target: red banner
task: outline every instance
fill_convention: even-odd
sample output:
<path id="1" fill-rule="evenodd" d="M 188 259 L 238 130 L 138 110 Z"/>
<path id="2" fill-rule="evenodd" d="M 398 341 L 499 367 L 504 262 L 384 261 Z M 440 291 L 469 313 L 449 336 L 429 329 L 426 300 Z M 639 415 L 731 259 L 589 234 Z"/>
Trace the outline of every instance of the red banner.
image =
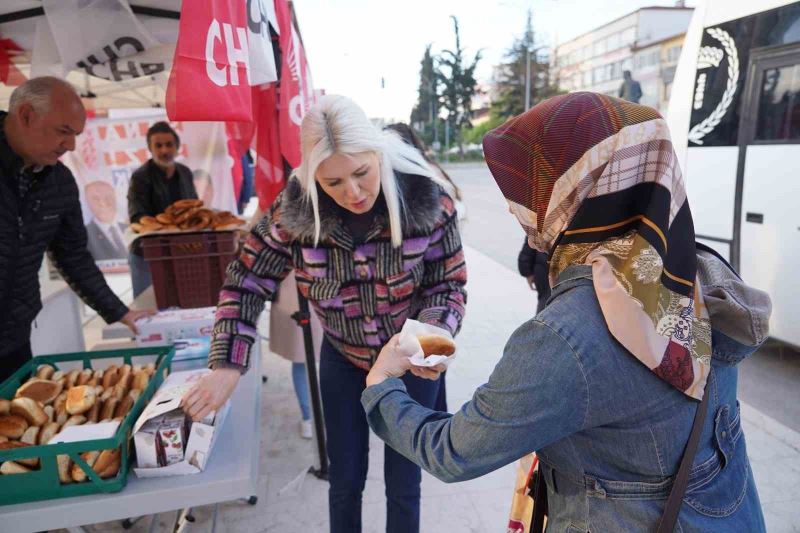
<path id="1" fill-rule="evenodd" d="M 299 34 L 293 22 L 293 13 L 287 0 L 275 0 L 276 12 L 280 29 L 280 45 L 282 53 L 280 104 L 280 145 L 282 153 L 291 167 L 296 168 L 301 163 L 300 126 L 304 115 L 316 98 L 311 79 L 310 70 Z"/>
<path id="2" fill-rule="evenodd" d="M 276 89 L 273 84 L 265 88 L 253 88 L 253 95 L 258 127 L 256 142 L 256 148 L 257 156 L 254 181 L 256 193 L 259 199 L 259 207 L 260 211 L 266 211 L 284 187 L 285 181 L 279 131 L 279 113 L 277 107 Z"/>
<path id="3" fill-rule="evenodd" d="M 251 89 L 249 85 L 249 56 L 247 32 L 248 26 L 245 0 L 209 0 L 201 10 L 195 2 L 182 2 L 178 40 L 166 97 L 166 106 L 170 120 L 204 121 L 252 121 Z"/>
<path id="4" fill-rule="evenodd" d="M 12 60 L 12 53 L 20 53 L 23 51 L 12 39 L 0 39 L 0 82 L 8 86 L 18 86 L 25 82 L 27 79 L 23 73 L 15 66 Z"/>

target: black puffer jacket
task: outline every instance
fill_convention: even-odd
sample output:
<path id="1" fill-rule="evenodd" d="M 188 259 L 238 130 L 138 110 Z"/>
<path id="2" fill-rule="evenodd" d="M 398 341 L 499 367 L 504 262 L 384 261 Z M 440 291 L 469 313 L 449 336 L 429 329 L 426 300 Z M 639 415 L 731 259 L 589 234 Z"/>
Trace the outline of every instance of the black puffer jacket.
<path id="1" fill-rule="evenodd" d="M 34 174 L 32 185 L 24 198 L 20 198 L 17 177 L 23 161 L 9 148 L 3 128 L 6 113 L 0 111 L 0 366 L 3 355 L 17 348 L 29 340 L 31 323 L 42 308 L 38 275 L 45 251 L 74 291 L 109 323 L 117 321 L 127 313 L 127 308 L 110 289 L 87 249 L 87 237 L 82 218 L 78 187 L 70 171 L 61 163 L 47 167 Z"/>

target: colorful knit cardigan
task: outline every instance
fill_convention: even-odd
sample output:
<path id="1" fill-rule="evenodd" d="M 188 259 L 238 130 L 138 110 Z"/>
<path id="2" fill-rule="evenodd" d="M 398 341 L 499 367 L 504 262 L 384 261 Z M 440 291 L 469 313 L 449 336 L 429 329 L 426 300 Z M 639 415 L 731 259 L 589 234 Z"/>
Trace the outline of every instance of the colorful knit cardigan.
<path id="1" fill-rule="evenodd" d="M 323 202 L 320 207 L 321 233 L 319 246 L 313 247 L 314 224 L 312 211 L 297 181 L 291 179 L 266 216 L 249 233 L 239 258 L 229 266 L 225 283 L 220 293 L 208 365 L 234 367 L 243 372 L 249 367 L 251 347 L 257 337 L 256 323 L 266 301 L 272 299 L 282 279 L 294 268 L 299 290 L 311 303 L 330 342 L 356 366 L 369 370 L 383 345 L 411 318 L 442 327 L 455 335 L 461 327 L 466 301 L 466 269 L 453 200 L 429 178 L 397 173 L 400 196 L 404 203 L 403 244 L 398 248 L 392 247 L 386 210 L 379 210 L 363 244 L 354 243 L 333 206 Z"/>

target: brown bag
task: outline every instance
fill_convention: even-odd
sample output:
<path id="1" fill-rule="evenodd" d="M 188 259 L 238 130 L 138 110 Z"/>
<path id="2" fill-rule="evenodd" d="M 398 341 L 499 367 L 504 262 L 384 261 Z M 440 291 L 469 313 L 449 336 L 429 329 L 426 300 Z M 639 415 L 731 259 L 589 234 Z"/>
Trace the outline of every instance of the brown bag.
<path id="1" fill-rule="evenodd" d="M 516 481 L 512 499 L 511 511 L 507 528 L 507 533 L 542 533 L 546 524 L 547 504 L 545 483 L 542 481 L 538 458 L 534 452 L 518 460 Z"/>

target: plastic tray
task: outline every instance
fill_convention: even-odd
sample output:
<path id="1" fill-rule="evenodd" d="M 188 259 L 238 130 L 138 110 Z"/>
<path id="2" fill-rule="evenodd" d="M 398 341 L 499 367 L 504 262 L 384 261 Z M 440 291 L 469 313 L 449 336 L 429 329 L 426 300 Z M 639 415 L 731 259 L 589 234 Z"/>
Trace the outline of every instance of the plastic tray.
<path id="1" fill-rule="evenodd" d="M 127 364 L 142 364 L 155 361 L 156 371 L 145 389 L 121 423 L 115 435 L 110 438 L 71 443 L 63 443 L 28 447 L 10 450 L 0 450 L 0 462 L 40 457 L 40 469 L 22 474 L 0 475 L 0 505 L 101 493 L 117 492 L 126 486 L 130 466 L 131 428 L 170 370 L 175 348 L 168 346 L 133 349 L 36 356 L 0 385 L 0 398 L 13 399 L 18 387 L 34 374 L 40 365 L 49 364 L 61 370 L 76 368 L 88 368 L 99 369 L 123 362 Z M 121 448 L 120 472 L 113 478 L 101 479 L 79 455 L 84 452 Z M 80 483 L 61 484 L 58 476 L 57 455 L 69 455 L 73 462 L 81 467 L 88 476 L 87 481 Z"/>

